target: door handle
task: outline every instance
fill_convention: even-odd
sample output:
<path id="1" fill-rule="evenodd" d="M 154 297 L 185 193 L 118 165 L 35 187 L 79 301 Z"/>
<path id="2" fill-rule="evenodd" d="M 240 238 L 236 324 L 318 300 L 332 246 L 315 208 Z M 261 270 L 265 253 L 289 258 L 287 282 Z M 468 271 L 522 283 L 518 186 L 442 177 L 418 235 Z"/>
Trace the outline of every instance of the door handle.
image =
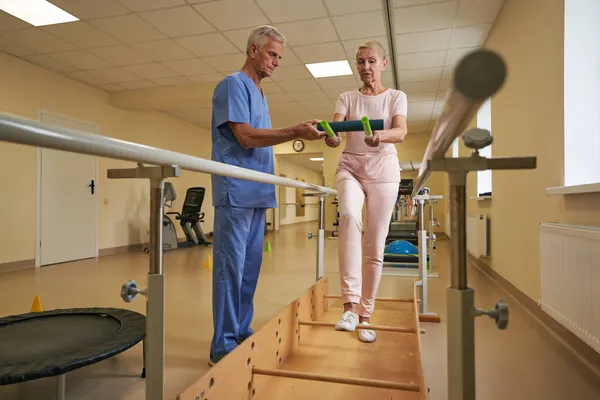
<path id="1" fill-rule="evenodd" d="M 93 196 L 94 192 L 95 184 L 94 180 L 91 180 L 91 181 L 90 185 L 87 186 L 91 188 L 91 193 Z"/>

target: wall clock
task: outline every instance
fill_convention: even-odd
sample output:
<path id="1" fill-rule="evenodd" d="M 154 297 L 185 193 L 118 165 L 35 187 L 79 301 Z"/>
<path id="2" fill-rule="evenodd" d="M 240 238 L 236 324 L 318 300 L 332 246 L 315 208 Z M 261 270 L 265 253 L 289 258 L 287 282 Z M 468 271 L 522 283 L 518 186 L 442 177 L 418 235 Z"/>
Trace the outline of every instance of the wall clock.
<path id="1" fill-rule="evenodd" d="M 304 148 L 304 142 L 301 140 L 295 140 L 293 143 L 293 149 L 297 152 L 301 152 Z"/>

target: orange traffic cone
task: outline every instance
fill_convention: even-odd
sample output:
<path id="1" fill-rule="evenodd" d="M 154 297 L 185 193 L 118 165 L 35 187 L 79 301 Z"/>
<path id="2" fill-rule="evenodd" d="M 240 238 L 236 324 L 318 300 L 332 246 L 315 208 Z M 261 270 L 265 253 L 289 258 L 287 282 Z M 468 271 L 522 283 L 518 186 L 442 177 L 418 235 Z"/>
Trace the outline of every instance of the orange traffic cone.
<path id="1" fill-rule="evenodd" d="M 40 297 L 35 295 L 31 309 L 31 312 L 39 312 L 44 311 L 44 308 Z"/>
<path id="2" fill-rule="evenodd" d="M 212 269 L 212 259 L 210 253 L 205 260 L 204 268 L 208 269 Z"/>

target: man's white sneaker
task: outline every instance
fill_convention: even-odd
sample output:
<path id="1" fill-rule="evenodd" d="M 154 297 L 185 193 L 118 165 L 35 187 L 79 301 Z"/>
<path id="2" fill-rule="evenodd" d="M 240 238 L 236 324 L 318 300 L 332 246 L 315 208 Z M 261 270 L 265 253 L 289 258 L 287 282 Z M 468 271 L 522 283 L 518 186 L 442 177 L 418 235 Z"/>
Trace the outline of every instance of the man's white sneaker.
<path id="1" fill-rule="evenodd" d="M 358 323 L 359 319 L 357 314 L 350 311 L 345 311 L 342 315 L 340 319 L 335 326 L 335 329 L 339 331 L 354 331 Z"/>
<path id="2" fill-rule="evenodd" d="M 360 329 L 359 328 L 358 333 L 359 339 L 363 342 L 369 343 L 375 341 L 376 337 L 376 334 L 374 330 Z M 364 321 L 360 324 L 363 325 L 369 325 L 369 323 Z"/>

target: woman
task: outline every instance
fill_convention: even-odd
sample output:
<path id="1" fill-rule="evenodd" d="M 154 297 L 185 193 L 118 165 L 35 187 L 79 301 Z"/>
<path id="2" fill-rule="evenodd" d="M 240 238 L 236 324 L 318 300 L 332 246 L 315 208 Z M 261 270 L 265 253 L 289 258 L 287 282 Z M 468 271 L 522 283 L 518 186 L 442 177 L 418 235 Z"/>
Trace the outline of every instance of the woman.
<path id="1" fill-rule="evenodd" d="M 356 53 L 356 66 L 363 84 L 361 88 L 343 93 L 337 99 L 333 121 L 359 120 L 365 115 L 371 120 L 384 119 L 384 130 L 374 131 L 371 137 L 362 132 L 346 132 L 346 143 L 336 173 L 336 181 L 338 193 L 340 214 L 339 253 L 339 265 L 344 312 L 336 325 L 336 330 L 355 331 L 357 324 L 368 325 L 374 309 L 375 298 L 382 273 L 384 247 L 394 206 L 397 200 L 400 178 L 400 170 L 395 143 L 401 143 L 406 136 L 407 96 L 401 91 L 384 87 L 380 77 L 388 64 L 383 45 L 373 40 L 359 46 Z M 373 342 L 376 338 L 375 331 L 360 328 L 358 335 L 362 342 Z M 332 138 L 326 138 L 327 146 L 336 147 L 342 142 L 338 134 Z M 364 239 L 362 235 L 362 210 L 366 198 L 366 226 Z"/>

